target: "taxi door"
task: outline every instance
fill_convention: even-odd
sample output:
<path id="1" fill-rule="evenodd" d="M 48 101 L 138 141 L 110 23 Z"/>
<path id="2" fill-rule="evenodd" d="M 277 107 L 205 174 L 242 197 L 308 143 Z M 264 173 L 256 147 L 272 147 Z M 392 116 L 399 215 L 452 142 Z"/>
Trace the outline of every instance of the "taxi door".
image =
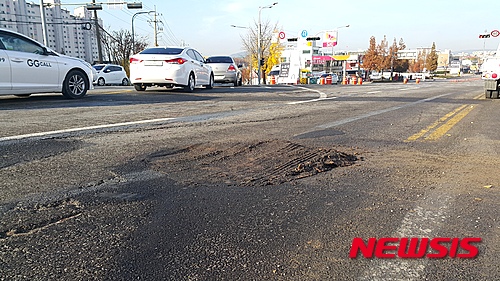
<path id="1" fill-rule="evenodd" d="M 0 74 L 1 72 L 0 79 L 0 94 L 9 94 L 12 87 L 11 82 L 11 76 L 10 63 L 5 50 L 0 49 Z"/>
<path id="2" fill-rule="evenodd" d="M 57 56 L 51 55 L 47 55 L 45 49 L 37 43 L 22 37 L 18 37 L 14 35 L 3 35 L 10 38 L 2 38 L 3 43 L 10 63 L 11 69 L 12 93 L 51 91 L 60 91 L 62 88 L 62 81 L 59 75 L 59 69 Z"/>

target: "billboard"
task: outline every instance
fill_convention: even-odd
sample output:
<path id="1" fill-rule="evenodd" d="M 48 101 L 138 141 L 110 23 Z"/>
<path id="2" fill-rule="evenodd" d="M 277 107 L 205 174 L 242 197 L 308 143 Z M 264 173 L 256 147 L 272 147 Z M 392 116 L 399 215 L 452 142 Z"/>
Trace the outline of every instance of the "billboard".
<path id="1" fill-rule="evenodd" d="M 337 43 L 338 31 L 336 30 L 332 31 L 326 31 L 324 34 L 323 43 L 323 47 L 333 47 L 337 45 Z"/>

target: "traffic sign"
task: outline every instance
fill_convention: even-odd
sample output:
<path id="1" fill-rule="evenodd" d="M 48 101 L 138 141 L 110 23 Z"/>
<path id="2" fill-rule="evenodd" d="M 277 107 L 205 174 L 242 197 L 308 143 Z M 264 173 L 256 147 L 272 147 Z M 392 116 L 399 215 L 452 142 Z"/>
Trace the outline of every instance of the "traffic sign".
<path id="1" fill-rule="evenodd" d="M 283 40 L 284 38 L 285 40 L 286 34 L 285 36 L 285 32 L 281 31 L 283 32 L 279 32 L 279 39 Z"/>
<path id="2" fill-rule="evenodd" d="M 497 37 L 500 35 L 500 31 L 496 30 L 492 30 L 490 34 L 492 35 L 490 36 Z"/>
<path id="3" fill-rule="evenodd" d="M 303 30 L 301 33 L 301 36 L 304 38 L 306 38 L 308 34 L 307 30 Z"/>

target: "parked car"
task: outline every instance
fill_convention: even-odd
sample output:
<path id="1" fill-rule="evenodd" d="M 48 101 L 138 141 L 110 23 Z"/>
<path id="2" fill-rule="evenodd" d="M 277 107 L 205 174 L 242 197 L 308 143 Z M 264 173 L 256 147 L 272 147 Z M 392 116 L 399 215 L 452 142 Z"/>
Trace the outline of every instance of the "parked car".
<path id="1" fill-rule="evenodd" d="M 93 66 L 97 73 L 96 77 L 94 80 L 97 84 L 97 85 L 101 86 L 115 84 L 123 85 L 124 86 L 129 85 L 129 80 L 125 71 L 122 66 L 113 64 L 98 64 Z"/>
<path id="2" fill-rule="evenodd" d="M 207 63 L 211 66 L 214 72 L 214 81 L 218 83 L 231 83 L 235 86 L 242 86 L 242 76 L 241 72 L 231 56 L 213 56 L 206 59 Z"/>
<path id="3" fill-rule="evenodd" d="M 42 44 L 30 38 L 19 33 L 4 29 L 0 29 L 0 95 L 8 95 L 27 96 L 37 93 L 46 93 L 61 92 L 65 97 L 74 99 L 84 97 L 88 90 L 92 88 L 93 72 L 91 65 L 83 60 L 59 54 L 53 51 Z"/>
<path id="4" fill-rule="evenodd" d="M 194 49 L 189 47 L 150 47 L 137 54 L 133 55 L 130 59 L 130 79 L 134 87 L 138 91 L 145 91 L 147 87 L 156 86 L 161 86 L 169 88 L 178 87 L 183 87 L 185 91 L 192 92 L 198 86 L 204 86 L 209 89 L 213 88 L 214 82 L 214 74 L 211 67 L 206 62 L 202 55 Z"/>

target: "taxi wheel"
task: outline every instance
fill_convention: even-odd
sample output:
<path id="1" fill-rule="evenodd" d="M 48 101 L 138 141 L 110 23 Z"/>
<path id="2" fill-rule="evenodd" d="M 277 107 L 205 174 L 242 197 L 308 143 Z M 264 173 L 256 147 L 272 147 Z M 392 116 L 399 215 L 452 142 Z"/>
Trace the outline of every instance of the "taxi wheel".
<path id="1" fill-rule="evenodd" d="M 97 85 L 102 86 L 106 85 L 105 84 L 105 82 L 104 77 L 103 79 L 102 77 L 98 79 L 97 84 Z"/>
<path id="2" fill-rule="evenodd" d="M 89 83 L 85 75 L 82 71 L 78 70 L 71 70 L 67 75 L 63 83 L 63 90 L 62 92 L 65 97 L 73 99 L 81 98 L 85 96 L 89 87 Z"/>
<path id="3" fill-rule="evenodd" d="M 211 74 L 209 80 L 209 84 L 205 87 L 208 89 L 213 89 L 214 85 L 214 78 L 213 74 Z"/>

